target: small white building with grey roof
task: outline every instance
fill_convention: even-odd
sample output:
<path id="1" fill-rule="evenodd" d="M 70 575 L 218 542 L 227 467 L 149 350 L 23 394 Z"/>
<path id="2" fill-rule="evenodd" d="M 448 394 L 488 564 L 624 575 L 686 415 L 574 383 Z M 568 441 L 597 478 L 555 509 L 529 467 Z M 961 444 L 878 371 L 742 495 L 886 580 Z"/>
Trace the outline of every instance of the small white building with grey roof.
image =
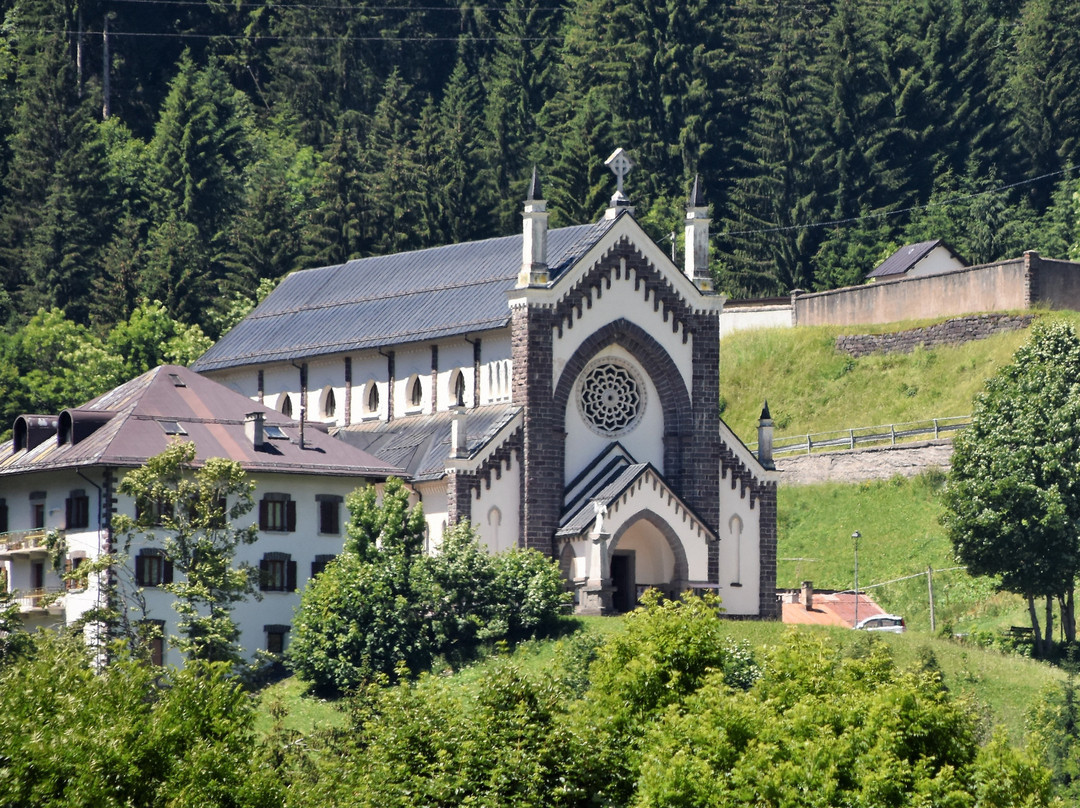
<path id="1" fill-rule="evenodd" d="M 675 596 L 688 589 L 716 591 L 729 614 L 776 619 L 776 474 L 769 459 L 753 455 L 719 418 L 719 315 L 725 299 L 713 291 L 709 269 L 709 211 L 697 180 L 686 203 L 686 261 L 680 267 L 642 230 L 621 185 L 631 161 L 620 149 L 608 160 L 619 185 L 600 221 L 549 230 L 546 203 L 535 171 L 522 211 L 521 234 L 365 259 L 292 273 L 258 307 L 194 364 L 193 369 L 293 419 L 322 423 L 338 438 L 401 470 L 423 504 L 434 549 L 448 525 L 468 519 L 492 553 L 513 547 L 534 548 L 557 560 L 580 613 L 629 611 L 648 586 Z"/>

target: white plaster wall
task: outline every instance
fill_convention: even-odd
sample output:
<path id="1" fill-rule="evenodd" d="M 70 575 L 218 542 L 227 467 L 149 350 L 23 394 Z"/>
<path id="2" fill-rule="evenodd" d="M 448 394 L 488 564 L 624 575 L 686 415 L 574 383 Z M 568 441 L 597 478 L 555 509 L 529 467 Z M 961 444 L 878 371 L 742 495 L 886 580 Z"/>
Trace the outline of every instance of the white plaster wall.
<path id="1" fill-rule="evenodd" d="M 308 384 L 307 419 L 314 422 L 320 422 L 336 425 L 345 425 L 345 403 L 346 399 L 344 357 L 337 356 L 310 362 L 308 368 Z M 332 415 L 326 413 L 326 392 L 333 389 L 336 407 Z M 354 365 L 354 383 L 356 378 Z"/>
<path id="2" fill-rule="evenodd" d="M 258 373 L 261 368 L 264 374 L 264 404 L 281 412 L 285 394 L 292 398 L 294 418 L 299 418 L 300 396 L 300 372 L 290 363 L 271 363 L 264 365 L 208 372 L 207 376 L 254 400 L 258 400 Z M 431 342 L 395 348 L 394 415 L 431 413 Z M 389 411 L 388 358 L 375 349 L 352 355 L 352 387 L 349 423 L 375 419 L 386 420 Z M 346 421 L 345 353 L 308 361 L 307 419 L 344 426 Z M 509 329 L 483 333 L 480 373 L 480 405 L 511 401 L 511 342 Z M 474 407 L 474 384 L 473 345 L 462 336 L 438 342 L 438 371 L 436 383 L 436 410 L 448 410 L 454 405 L 452 381 L 454 373 L 460 369 L 465 379 L 465 406 Z M 419 408 L 410 404 L 410 382 L 414 374 L 422 380 L 422 402 Z M 325 410 L 326 392 L 329 388 L 335 392 L 336 408 L 333 417 L 327 417 Z M 371 384 L 379 390 L 379 407 L 373 412 L 366 407 Z"/>
<path id="3" fill-rule="evenodd" d="M 8 510 L 8 530 L 12 532 L 31 530 L 32 503 L 43 502 L 45 506 L 45 532 L 64 529 L 69 551 L 81 551 L 92 557 L 97 555 L 101 539 L 96 527 L 99 523 L 99 504 L 98 489 L 85 479 L 72 472 L 61 471 L 48 474 L 31 474 L 5 477 L 0 485 L 0 498 L 5 500 Z M 10 591 L 28 592 L 33 588 L 32 567 L 36 561 L 44 564 L 44 586 L 47 591 L 61 591 L 64 582 L 45 553 L 36 550 L 32 553 L 17 553 L 2 560 Z M 74 490 L 81 489 L 89 499 L 88 527 L 66 532 L 66 500 Z M 30 492 L 45 491 L 45 500 L 30 500 Z M 100 474 L 89 470 L 86 475 L 100 486 Z M 91 599 L 97 595 L 96 588 L 87 591 L 86 597 Z M 63 602 L 70 598 L 69 593 Z"/>
<path id="4" fill-rule="evenodd" d="M 790 304 L 782 305 L 735 307 L 725 306 L 720 315 L 720 335 L 721 339 L 737 331 L 749 330 L 763 328 L 793 328 L 793 308 Z"/>
<path id="5" fill-rule="evenodd" d="M 637 462 L 651 462 L 662 474 L 664 454 L 663 440 L 664 430 L 664 414 L 655 385 L 636 358 L 627 351 L 617 346 L 612 346 L 600 353 L 597 358 L 610 357 L 620 359 L 633 366 L 644 383 L 645 391 L 645 410 L 639 421 L 629 433 L 612 437 L 600 435 L 587 426 L 578 408 L 578 379 L 574 384 L 564 417 L 566 437 L 565 447 L 564 484 L 568 483 L 613 441 L 618 441 L 630 452 Z"/>
<path id="6" fill-rule="evenodd" d="M 296 563 L 297 589 L 301 591 L 311 577 L 311 565 L 317 555 L 339 554 L 344 544 L 344 533 L 348 515 L 344 502 L 340 506 L 340 534 L 322 534 L 318 533 L 319 511 L 315 495 L 328 494 L 345 497 L 356 488 L 366 484 L 363 478 L 272 474 L 251 476 L 256 485 L 253 508 L 240 524 L 258 524 L 258 501 L 268 492 L 289 493 L 296 504 L 296 532 L 276 532 L 260 531 L 256 543 L 237 548 L 236 563 L 247 562 L 256 568 L 266 552 L 287 552 Z M 266 646 L 265 625 L 276 624 L 291 625 L 300 600 L 299 592 L 261 592 L 261 599 L 251 596 L 234 607 L 233 616 L 241 631 L 239 642 L 249 657 Z M 147 606 L 145 618 L 165 621 L 165 637 L 177 634 L 176 613 L 172 606 L 172 597 L 160 588 L 144 588 Z M 134 559 L 140 548 L 161 546 L 153 537 L 137 541 L 131 548 L 131 560 L 124 574 L 130 585 L 134 585 Z M 134 514 L 134 503 L 128 498 L 119 496 L 117 511 Z M 183 662 L 178 652 L 166 644 L 165 661 L 171 665 Z M 142 619 L 143 615 L 132 614 L 133 619 Z M 69 622 L 75 617 L 69 612 Z"/>
<path id="7" fill-rule="evenodd" d="M 758 613 L 760 585 L 759 548 L 760 507 L 757 502 L 751 510 L 749 491 L 745 497 L 740 496 L 741 484 L 732 489 L 730 476 L 721 479 L 719 494 L 720 505 L 719 546 L 719 595 L 727 612 L 733 614 L 754 614 Z"/>
<path id="8" fill-rule="evenodd" d="M 422 504 L 425 520 L 427 524 L 427 536 L 426 549 L 430 552 L 441 546 L 442 537 L 447 525 L 448 511 L 448 502 L 445 478 L 435 481 L 416 484 L 412 487 L 419 495 L 418 500 Z"/>
<path id="9" fill-rule="evenodd" d="M 674 556 L 666 539 L 652 524 L 643 519 L 629 528 L 620 538 L 616 551 L 634 551 L 635 584 L 640 585 L 664 585 L 671 581 L 674 571 Z"/>
<path id="10" fill-rule="evenodd" d="M 509 461 L 502 464 L 501 479 L 492 474 L 490 489 L 481 484 L 479 497 L 472 500 L 472 521 L 476 527 L 479 540 L 492 555 L 518 546 L 519 538 L 520 484 L 520 459 L 515 451 Z"/>
<path id="11" fill-rule="evenodd" d="M 675 333 L 672 329 L 673 315 L 669 315 L 666 322 L 663 318 L 663 307 L 654 312 L 652 297 L 645 299 L 645 286 L 635 292 L 633 272 L 630 277 L 612 281 L 611 288 L 604 288 L 599 299 L 594 296 L 591 308 L 582 303 L 582 317 L 574 316 L 572 327 L 564 327 L 561 339 L 556 328 L 553 334 L 553 385 L 557 386 L 558 381 L 568 360 L 587 338 L 600 328 L 618 319 L 626 319 L 638 325 L 665 349 L 681 373 L 687 390 L 692 390 L 692 336 L 684 344 L 682 327 Z"/>
<path id="12" fill-rule="evenodd" d="M 430 344 L 421 346 L 395 349 L 395 360 L 394 413 L 395 417 L 430 412 L 431 354 Z M 422 391 L 420 406 L 414 406 L 411 402 L 410 393 L 414 379 L 419 379 Z"/>
<path id="13" fill-rule="evenodd" d="M 906 273 L 903 277 L 914 277 L 944 273 L 964 268 L 963 263 L 954 257 L 946 248 L 939 246 L 933 250 Z"/>

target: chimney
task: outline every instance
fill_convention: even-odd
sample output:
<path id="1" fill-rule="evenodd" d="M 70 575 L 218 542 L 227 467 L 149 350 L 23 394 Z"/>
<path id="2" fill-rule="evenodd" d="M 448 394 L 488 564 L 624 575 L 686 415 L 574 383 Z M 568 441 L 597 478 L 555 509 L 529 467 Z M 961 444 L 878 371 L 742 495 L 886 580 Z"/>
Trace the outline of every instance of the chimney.
<path id="1" fill-rule="evenodd" d="M 605 219 L 615 219 L 623 210 L 633 214 L 634 209 L 629 200 L 623 191 L 623 185 L 624 179 L 634 165 L 623 148 L 617 148 L 604 163 L 614 173 L 617 179 L 617 190 L 610 200 L 609 207 L 605 213 Z"/>
<path id="2" fill-rule="evenodd" d="M 712 291 L 713 284 L 709 266 L 709 229 L 710 221 L 707 204 L 701 190 L 699 178 L 696 174 L 686 209 L 685 242 L 685 256 L 684 271 L 687 277 L 702 291 Z"/>
<path id="3" fill-rule="evenodd" d="M 452 418 L 451 431 L 451 448 L 450 457 L 455 459 L 468 457 L 467 444 L 466 421 L 466 410 L 463 408 L 459 408 L 454 411 Z"/>
<path id="4" fill-rule="evenodd" d="M 547 284 L 549 279 L 547 260 L 547 229 L 548 215 L 546 209 L 546 201 L 543 199 L 537 170 L 534 165 L 527 197 L 524 204 L 523 219 L 523 238 L 522 263 L 518 279 L 518 288 Z"/>
<path id="5" fill-rule="evenodd" d="M 765 470 L 775 470 L 775 465 L 773 459 L 773 444 L 774 424 L 771 418 L 766 400 L 761 412 L 758 429 L 758 459 Z"/>
<path id="6" fill-rule="evenodd" d="M 802 581 L 801 592 L 802 590 L 802 601 L 806 611 L 812 611 L 813 607 L 813 592 L 812 581 Z"/>
<path id="7" fill-rule="evenodd" d="M 264 412 L 250 412 L 245 415 L 245 435 L 255 449 L 259 449 L 265 442 L 264 427 Z"/>

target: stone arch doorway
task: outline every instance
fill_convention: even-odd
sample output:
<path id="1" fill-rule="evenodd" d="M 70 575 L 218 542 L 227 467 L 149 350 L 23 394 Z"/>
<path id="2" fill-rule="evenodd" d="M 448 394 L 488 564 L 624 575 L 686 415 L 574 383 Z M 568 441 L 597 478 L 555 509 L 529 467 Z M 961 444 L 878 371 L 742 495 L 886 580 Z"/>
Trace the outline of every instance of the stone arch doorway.
<path id="1" fill-rule="evenodd" d="M 611 606 L 615 612 L 625 612 L 633 609 L 644 590 L 651 587 L 659 590 L 669 597 L 676 597 L 685 589 L 688 578 L 687 558 L 682 542 L 668 523 L 653 511 L 645 509 L 636 513 L 626 520 L 613 535 L 608 551 L 610 585 L 612 589 Z"/>

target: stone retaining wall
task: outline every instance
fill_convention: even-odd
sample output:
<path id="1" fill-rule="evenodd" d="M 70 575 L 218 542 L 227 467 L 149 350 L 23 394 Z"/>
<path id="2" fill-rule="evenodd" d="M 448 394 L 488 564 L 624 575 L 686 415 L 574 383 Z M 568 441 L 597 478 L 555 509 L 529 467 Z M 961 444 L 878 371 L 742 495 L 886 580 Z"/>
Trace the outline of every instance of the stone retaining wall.
<path id="1" fill-rule="evenodd" d="M 929 348 L 941 345 L 958 345 L 969 341 L 983 339 L 995 334 L 1022 329 L 1029 327 L 1033 318 L 1032 314 L 1013 315 L 996 313 L 977 315 L 952 319 L 931 326 L 884 334 L 843 335 L 836 338 L 836 349 L 857 358 L 877 352 L 886 353 L 907 353 L 921 346 Z"/>

